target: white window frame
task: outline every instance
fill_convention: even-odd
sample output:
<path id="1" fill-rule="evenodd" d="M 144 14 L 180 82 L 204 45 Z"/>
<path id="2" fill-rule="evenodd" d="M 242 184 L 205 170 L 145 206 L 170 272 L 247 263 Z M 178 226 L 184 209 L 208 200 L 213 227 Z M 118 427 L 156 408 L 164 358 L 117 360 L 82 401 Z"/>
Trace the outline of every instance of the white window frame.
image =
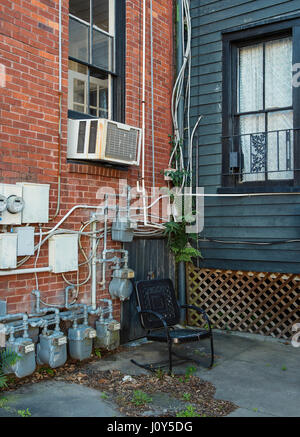
<path id="1" fill-rule="evenodd" d="M 90 36 L 90 59 L 92 59 L 92 40 L 93 34 L 92 30 L 94 29 L 112 38 L 113 44 L 109 46 L 113 53 L 109 53 L 109 58 L 112 59 L 113 64 L 115 67 L 116 58 L 115 47 L 116 49 L 115 34 L 115 0 L 109 0 L 109 33 L 95 25 L 91 29 L 91 21 L 90 23 L 77 17 L 72 14 L 68 14 L 71 18 L 88 26 L 90 30 L 89 34 Z M 88 99 L 88 76 L 78 72 L 69 69 L 68 84 L 69 84 L 68 101 L 68 109 L 73 111 L 74 99 L 74 79 L 78 79 L 85 82 L 85 100 L 84 104 L 85 114 L 89 114 Z M 107 72 L 108 78 L 108 119 L 112 119 L 113 113 L 113 78 L 111 73 Z M 90 76 L 90 82 L 99 85 L 101 80 Z M 106 72 L 99 67 L 93 67 L 101 71 Z M 98 105 L 97 111 L 101 109 Z M 91 2 L 90 5 L 91 8 Z"/>

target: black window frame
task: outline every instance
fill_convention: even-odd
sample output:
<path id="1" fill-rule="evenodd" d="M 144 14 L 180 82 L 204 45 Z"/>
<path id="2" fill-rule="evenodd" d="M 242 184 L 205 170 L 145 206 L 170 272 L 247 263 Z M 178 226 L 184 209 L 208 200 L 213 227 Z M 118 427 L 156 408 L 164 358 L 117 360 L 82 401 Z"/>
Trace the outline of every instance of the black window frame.
<path id="1" fill-rule="evenodd" d="M 247 46 L 252 44 L 290 36 L 293 38 L 293 59 L 292 64 L 300 63 L 300 17 L 290 19 L 285 17 L 276 22 L 258 24 L 222 32 L 223 54 L 223 74 L 222 105 L 222 188 L 218 191 L 233 192 L 280 191 L 289 191 L 296 187 L 300 187 L 300 130 L 294 131 L 294 179 L 286 180 L 274 180 L 246 182 L 239 183 L 235 175 L 230 175 L 230 168 L 228 144 L 225 140 L 236 135 L 237 131 L 234 122 L 236 120 L 237 106 L 237 75 L 238 67 L 237 58 L 238 48 L 242 46 Z M 293 129 L 300 129 L 300 87 L 293 87 Z"/>
<path id="2" fill-rule="evenodd" d="M 85 62 L 69 56 L 68 59 L 74 61 L 87 67 L 106 74 L 107 73 L 111 75 L 112 79 L 112 120 L 122 123 L 125 123 L 125 72 L 126 64 L 125 66 L 126 36 L 126 2 L 123 0 L 115 0 L 115 67 L 114 72 L 110 72 L 92 64 Z M 68 109 L 68 118 L 76 119 L 85 118 L 89 119 L 94 118 L 98 118 L 88 113 L 83 113 Z"/>

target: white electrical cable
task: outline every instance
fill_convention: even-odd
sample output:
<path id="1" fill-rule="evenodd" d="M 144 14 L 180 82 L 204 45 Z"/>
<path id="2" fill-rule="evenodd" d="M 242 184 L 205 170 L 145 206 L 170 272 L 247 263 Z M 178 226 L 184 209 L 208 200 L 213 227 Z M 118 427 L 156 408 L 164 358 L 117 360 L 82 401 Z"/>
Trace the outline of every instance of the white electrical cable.
<path id="1" fill-rule="evenodd" d="M 86 284 L 90 279 L 91 275 L 91 267 L 90 262 L 95 254 L 99 244 L 100 240 L 103 236 L 105 234 L 101 234 L 97 239 L 97 243 L 95 249 L 90 256 L 89 258 L 82 246 L 81 241 L 81 235 L 79 238 L 78 242 L 79 248 L 85 260 L 86 261 L 78 265 L 78 267 L 85 265 L 88 265 L 88 274 L 86 278 L 80 283 L 79 282 L 77 277 L 77 283 L 72 283 L 71 281 L 67 280 L 64 274 L 62 272 L 62 276 L 66 283 L 71 286 L 77 287 L 77 289 L 82 286 Z M 92 220 L 84 225 L 82 225 L 81 229 L 83 230 L 92 223 L 94 222 Z M 103 233 L 103 229 L 99 230 Z M 97 233 L 100 233 L 98 229 Z"/>
<path id="2" fill-rule="evenodd" d="M 196 131 L 203 116 L 200 116 L 197 121 L 192 132 L 190 141 L 189 158 L 187 168 L 187 170 L 190 174 L 190 186 L 192 186 L 192 180 L 193 170 L 192 166 L 193 154 L 192 155 L 193 149 L 193 143 L 194 135 Z"/>
<path id="3" fill-rule="evenodd" d="M 188 124 L 187 128 L 188 134 L 188 149 L 190 154 L 191 143 L 190 138 L 190 123 L 189 119 L 190 107 L 190 89 L 191 67 L 191 21 L 189 4 L 189 0 L 183 0 L 181 4 L 182 10 L 182 17 L 183 21 L 182 32 L 183 58 L 183 63 L 180 69 L 173 88 L 171 103 L 171 111 L 174 130 L 174 146 L 170 156 L 169 167 L 171 167 L 174 159 L 175 159 L 175 169 L 184 171 L 185 170 L 182 146 L 184 132 L 180 132 L 178 121 L 178 109 L 183 91 L 186 68 L 188 65 L 188 77 L 186 91 L 187 110 Z M 183 179 L 181 189 L 182 190 L 187 176 L 183 173 Z M 186 24 L 186 35 L 184 31 L 184 24 Z M 178 162 L 176 154 L 179 154 L 179 162 Z"/>
<path id="4" fill-rule="evenodd" d="M 41 226 L 40 229 L 40 235 L 38 251 L 36 257 L 34 265 L 35 270 L 37 268 L 37 264 L 40 252 L 41 246 L 42 235 L 41 230 Z M 38 278 L 37 272 L 34 273 L 35 277 L 36 285 L 36 290 L 38 290 L 39 289 Z"/>

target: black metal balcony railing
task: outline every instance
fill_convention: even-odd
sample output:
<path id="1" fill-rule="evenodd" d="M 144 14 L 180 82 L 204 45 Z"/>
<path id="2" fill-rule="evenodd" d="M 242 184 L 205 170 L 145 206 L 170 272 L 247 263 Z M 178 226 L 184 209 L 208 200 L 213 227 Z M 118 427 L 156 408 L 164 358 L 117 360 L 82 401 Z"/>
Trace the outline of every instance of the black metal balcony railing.
<path id="1" fill-rule="evenodd" d="M 249 180 L 250 181 L 271 179 L 292 179 L 294 172 L 294 148 L 296 131 L 300 135 L 299 129 L 286 129 L 282 130 L 235 135 L 227 137 L 222 137 L 223 145 L 225 146 L 225 150 L 229 157 L 229 166 L 228 171 L 225 175 L 230 176 L 234 175 L 239 178 L 241 182 Z"/>

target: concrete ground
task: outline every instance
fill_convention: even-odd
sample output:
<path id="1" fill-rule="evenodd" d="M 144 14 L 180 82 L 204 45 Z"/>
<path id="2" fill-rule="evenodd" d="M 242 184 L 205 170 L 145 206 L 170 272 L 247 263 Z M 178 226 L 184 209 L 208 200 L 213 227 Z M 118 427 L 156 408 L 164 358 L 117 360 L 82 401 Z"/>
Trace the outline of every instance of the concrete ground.
<path id="1" fill-rule="evenodd" d="M 208 360 L 204 353 L 209 351 L 207 341 L 199 342 L 200 350 L 195 356 L 203 362 L 203 366 L 197 365 L 196 375 L 203 379 L 211 382 L 216 388 L 215 398 L 230 401 L 236 404 L 239 408 L 229 415 L 233 417 L 300 417 L 300 383 L 299 364 L 300 348 L 296 348 L 278 341 L 271 341 L 264 337 L 252 338 L 226 333 L 215 333 L 215 367 L 211 370 L 207 370 L 205 366 Z M 28 408 L 32 416 L 39 417 L 121 417 L 120 413 L 111 400 L 103 399 L 100 392 L 84 386 L 54 380 L 23 386 L 16 391 L 3 394 L 6 400 L 0 402 L 0 417 L 19 415 Z M 166 358 L 166 345 L 157 343 L 134 342 L 126 346 L 124 351 L 101 360 L 87 365 L 100 370 L 108 370 L 117 369 L 128 375 L 135 375 L 147 372 L 130 362 L 131 358 L 144 362 L 160 361 Z M 191 362 L 174 366 L 174 373 L 185 373 L 188 367 L 195 364 Z M 157 415 L 159 406 L 168 404 L 168 400 L 157 398 L 156 412 L 154 407 L 153 415 Z M 190 352 L 194 352 L 197 343 L 192 343 L 186 346 L 178 346 L 179 349 L 188 348 Z M 169 404 L 174 403 L 174 399 L 169 398 Z M 178 411 L 179 405 L 175 402 Z"/>

